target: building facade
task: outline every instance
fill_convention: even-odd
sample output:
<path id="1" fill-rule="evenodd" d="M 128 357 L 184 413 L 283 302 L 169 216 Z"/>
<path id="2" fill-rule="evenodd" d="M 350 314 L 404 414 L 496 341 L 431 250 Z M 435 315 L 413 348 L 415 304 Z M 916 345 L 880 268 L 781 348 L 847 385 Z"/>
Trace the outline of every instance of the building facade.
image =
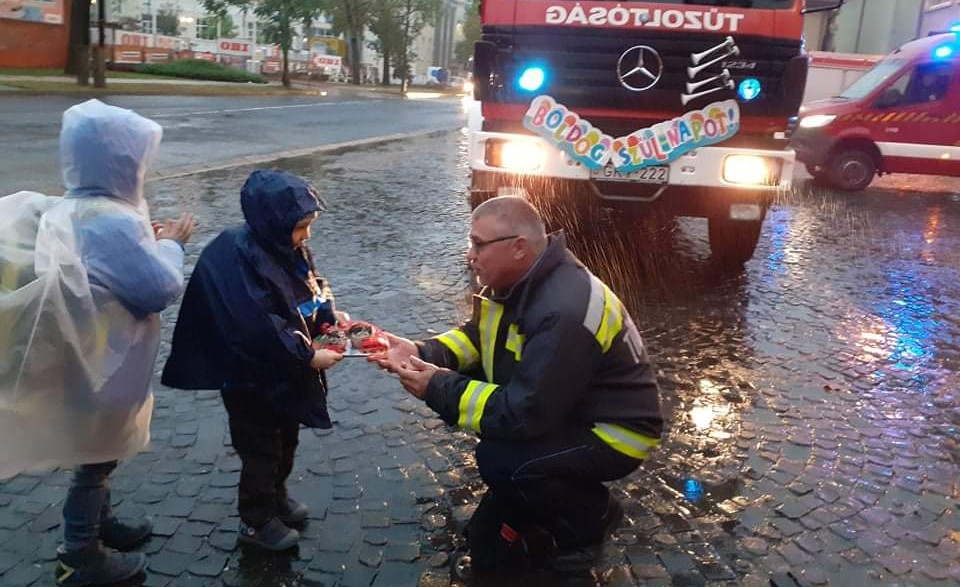
<path id="1" fill-rule="evenodd" d="M 833 34 L 827 34 L 830 23 L 830 13 L 808 14 L 804 30 L 808 50 L 830 50 L 841 53 L 876 55 L 883 55 L 909 41 L 936 31 L 945 31 L 960 23 L 960 0 L 847 0 L 835 19 Z M 832 43 L 826 41 L 832 36 Z"/>

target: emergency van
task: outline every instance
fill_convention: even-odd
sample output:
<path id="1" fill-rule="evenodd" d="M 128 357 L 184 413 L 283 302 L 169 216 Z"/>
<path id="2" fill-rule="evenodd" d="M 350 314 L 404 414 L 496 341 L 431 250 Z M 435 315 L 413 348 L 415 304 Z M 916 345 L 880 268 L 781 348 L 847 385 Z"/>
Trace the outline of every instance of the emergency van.
<path id="1" fill-rule="evenodd" d="M 790 139 L 797 158 L 819 182 L 839 189 L 853 191 L 865 189 L 877 174 L 902 173 L 960 176 L 960 27 L 952 32 L 936 34 L 907 43 L 887 56 L 838 96 L 805 104 L 801 109 L 799 123 Z"/>

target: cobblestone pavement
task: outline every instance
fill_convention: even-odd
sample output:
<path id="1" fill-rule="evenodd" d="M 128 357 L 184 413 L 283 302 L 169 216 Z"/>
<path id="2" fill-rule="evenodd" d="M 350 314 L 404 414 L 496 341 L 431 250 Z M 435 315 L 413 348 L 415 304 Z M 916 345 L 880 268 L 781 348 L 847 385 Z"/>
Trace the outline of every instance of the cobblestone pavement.
<path id="1" fill-rule="evenodd" d="M 957 428 L 960 352 L 960 202 L 948 196 L 832 195 L 801 190 L 770 211 L 758 253 L 741 275 L 722 274 L 709 263 L 703 222 L 681 221 L 672 234 L 609 241 L 603 250 L 583 246 L 577 251 L 628 303 L 657 363 L 670 428 L 662 447 L 640 470 L 614 487 L 627 506 L 628 522 L 607 545 L 597 566 L 584 576 L 527 575 L 516 580 L 523 585 L 960 585 L 960 526 Z M 151 556 L 146 586 L 243 585 L 450 586 L 450 551 L 481 490 L 470 450 L 475 440 L 446 426 L 390 379 L 359 360 L 347 359 L 330 373 L 334 431 L 303 431 L 290 491 L 311 506 L 311 519 L 297 553 L 265 556 L 236 546 L 235 496 L 240 464 L 231 449 L 217 392 L 181 392 L 158 387 L 151 448 L 122 466 L 114 476 L 113 499 L 120 514 L 150 513 L 156 520 L 155 534 L 143 549 Z M 444 330 L 464 314 L 469 286 L 462 255 L 467 228 L 465 140 L 458 132 L 310 159 L 277 162 L 316 181 L 333 205 L 319 221 L 313 240 L 318 264 L 334 285 L 341 307 L 402 334 L 419 337 Z M 50 585 L 67 472 L 20 476 L 0 484 L 0 585 Z M 183 207 L 196 210 L 203 224 L 190 249 L 190 261 L 219 228 L 240 219 L 237 192 L 249 168 L 165 180 L 152 185 L 154 215 L 164 217 Z M 163 313 L 167 338 L 176 314 L 175 308 Z M 676 253 L 649 243 L 672 239 Z"/>

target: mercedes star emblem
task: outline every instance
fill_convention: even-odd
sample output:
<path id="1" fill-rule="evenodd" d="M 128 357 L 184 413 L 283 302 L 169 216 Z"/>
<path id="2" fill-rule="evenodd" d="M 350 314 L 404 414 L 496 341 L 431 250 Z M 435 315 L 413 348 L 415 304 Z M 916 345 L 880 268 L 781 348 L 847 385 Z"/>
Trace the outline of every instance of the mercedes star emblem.
<path id="1" fill-rule="evenodd" d="M 647 90 L 654 86 L 659 80 L 662 74 L 663 64 L 658 52 L 654 49 L 645 45 L 636 45 L 624 51 L 618 59 L 617 68 L 618 79 L 623 87 L 629 90 L 639 92 Z"/>

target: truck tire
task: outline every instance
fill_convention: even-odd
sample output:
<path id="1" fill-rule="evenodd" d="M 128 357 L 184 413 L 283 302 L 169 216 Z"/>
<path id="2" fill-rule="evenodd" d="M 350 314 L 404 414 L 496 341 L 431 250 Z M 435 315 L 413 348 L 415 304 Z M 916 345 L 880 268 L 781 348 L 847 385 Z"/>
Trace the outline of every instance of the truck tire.
<path id="1" fill-rule="evenodd" d="M 810 175 L 815 179 L 822 179 L 826 172 L 824 168 L 815 166 L 808 163 L 804 164 L 806 171 Z"/>
<path id="2" fill-rule="evenodd" d="M 741 266 L 752 257 L 760 236 L 763 219 L 756 221 L 736 221 L 725 218 L 713 217 L 708 219 L 708 235 L 713 260 L 722 266 L 737 267 Z"/>
<path id="3" fill-rule="evenodd" d="M 858 148 L 851 148 L 839 151 L 832 156 L 827 166 L 826 180 L 827 178 L 831 186 L 844 191 L 859 191 L 865 189 L 872 181 L 876 175 L 877 167 L 876 161 L 870 153 Z"/>

